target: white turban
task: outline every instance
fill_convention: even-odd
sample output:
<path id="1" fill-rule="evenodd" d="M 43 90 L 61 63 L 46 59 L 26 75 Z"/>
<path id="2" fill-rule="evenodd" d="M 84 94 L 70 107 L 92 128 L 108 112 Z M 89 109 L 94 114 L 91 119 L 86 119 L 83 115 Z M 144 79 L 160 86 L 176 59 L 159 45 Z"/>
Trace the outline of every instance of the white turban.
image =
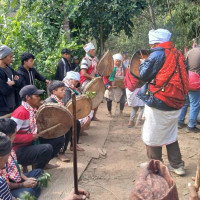
<path id="1" fill-rule="evenodd" d="M 149 44 L 161 43 L 168 42 L 170 40 L 171 34 L 168 30 L 164 29 L 159 29 L 155 30 L 150 30 L 149 33 Z"/>
<path id="2" fill-rule="evenodd" d="M 72 80 L 76 80 L 80 82 L 80 74 L 78 72 L 70 71 L 68 72 L 67 73 L 64 79 L 62 80 L 64 81 L 72 79 Z"/>
<path id="3" fill-rule="evenodd" d="M 86 53 L 88 53 L 91 49 L 95 49 L 95 47 L 91 42 L 87 44 L 83 47 Z"/>
<path id="4" fill-rule="evenodd" d="M 123 60 L 123 56 L 119 53 L 118 54 L 114 54 L 113 57 L 114 61 L 117 60 L 123 61 L 121 60 Z"/>

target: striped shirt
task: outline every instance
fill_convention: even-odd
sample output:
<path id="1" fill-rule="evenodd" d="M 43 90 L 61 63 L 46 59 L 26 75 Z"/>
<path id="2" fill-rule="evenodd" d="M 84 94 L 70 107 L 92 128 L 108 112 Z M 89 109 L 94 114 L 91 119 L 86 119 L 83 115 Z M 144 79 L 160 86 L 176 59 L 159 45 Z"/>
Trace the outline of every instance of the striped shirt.
<path id="1" fill-rule="evenodd" d="M 13 200 L 13 198 L 10 192 L 8 185 L 6 181 L 3 177 L 0 176 L 0 199 L 5 200 Z"/>
<path id="2" fill-rule="evenodd" d="M 16 150 L 20 147 L 23 146 L 32 144 L 33 140 L 33 135 L 30 129 L 30 119 L 29 121 L 30 114 L 23 106 L 19 106 L 12 114 L 11 120 L 12 118 L 17 124 L 17 133 L 15 139 L 13 143 L 13 149 Z"/>

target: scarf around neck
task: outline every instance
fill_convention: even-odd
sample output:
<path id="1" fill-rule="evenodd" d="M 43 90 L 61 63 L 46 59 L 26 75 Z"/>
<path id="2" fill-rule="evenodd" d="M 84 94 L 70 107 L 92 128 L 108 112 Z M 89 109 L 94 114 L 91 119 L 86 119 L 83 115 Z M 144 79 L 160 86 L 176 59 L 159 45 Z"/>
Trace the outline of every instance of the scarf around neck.
<path id="1" fill-rule="evenodd" d="M 55 99 L 57 103 L 64 106 L 64 102 L 61 100 L 56 96 L 52 94 L 51 93 L 51 98 Z"/>

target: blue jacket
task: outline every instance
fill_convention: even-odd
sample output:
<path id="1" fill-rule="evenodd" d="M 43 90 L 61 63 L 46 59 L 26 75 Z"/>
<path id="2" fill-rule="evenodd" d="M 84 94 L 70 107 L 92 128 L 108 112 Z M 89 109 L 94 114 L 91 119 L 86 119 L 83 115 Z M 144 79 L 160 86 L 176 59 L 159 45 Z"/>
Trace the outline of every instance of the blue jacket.
<path id="1" fill-rule="evenodd" d="M 149 83 L 154 79 L 159 71 L 162 67 L 165 61 L 165 49 L 161 47 L 156 47 L 158 48 L 149 49 L 150 55 L 146 60 L 141 63 L 139 67 L 140 77 L 144 82 L 147 82 L 141 89 L 138 93 L 137 96 L 144 101 L 146 105 L 156 108 L 160 110 L 170 111 L 171 110 L 175 110 L 177 109 L 168 106 L 162 101 L 151 94 L 152 93 L 148 94 L 146 92 L 149 87 Z"/>

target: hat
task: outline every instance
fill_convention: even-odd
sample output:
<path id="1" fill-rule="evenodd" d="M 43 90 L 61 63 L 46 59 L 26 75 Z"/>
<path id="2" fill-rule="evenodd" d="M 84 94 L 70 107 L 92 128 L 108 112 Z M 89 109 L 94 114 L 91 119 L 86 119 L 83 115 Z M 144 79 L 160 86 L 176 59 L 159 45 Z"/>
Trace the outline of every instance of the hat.
<path id="1" fill-rule="evenodd" d="M 114 61 L 117 60 L 123 61 L 121 60 L 123 60 L 123 56 L 119 53 L 118 54 L 114 54 L 113 57 Z"/>
<path id="2" fill-rule="evenodd" d="M 55 80 L 51 82 L 48 87 L 49 92 L 52 94 L 53 90 L 57 90 L 56 89 L 61 87 L 65 87 L 65 84 L 61 81 Z"/>
<path id="3" fill-rule="evenodd" d="M 66 48 L 61 50 L 61 54 L 71 54 L 71 51 L 68 49 Z"/>
<path id="4" fill-rule="evenodd" d="M 25 86 L 21 89 L 19 93 L 21 98 L 25 98 L 28 94 L 28 96 L 35 95 L 39 95 L 44 93 L 44 90 L 42 90 L 36 89 L 38 88 L 34 85 L 29 85 Z"/>
<path id="5" fill-rule="evenodd" d="M 79 59 L 78 56 L 74 56 L 73 58 L 74 60 Z"/>
<path id="6" fill-rule="evenodd" d="M 84 52 L 88 53 L 91 49 L 95 49 L 95 47 L 91 42 L 87 44 L 82 48 L 86 51 Z"/>
<path id="7" fill-rule="evenodd" d="M 68 72 L 67 73 L 67 74 L 63 80 L 64 81 L 72 79 L 72 80 L 76 80 L 80 82 L 80 74 L 78 72 L 70 71 Z"/>
<path id="8" fill-rule="evenodd" d="M 5 133 L 0 132 L 0 156 L 4 156 L 10 153 L 12 148 L 12 145 L 10 140 L 9 137 L 4 134 Z"/>
<path id="9" fill-rule="evenodd" d="M 12 48 L 11 50 L 8 46 L 4 45 L 0 45 L 0 59 L 2 59 L 9 55 L 13 53 Z"/>
<path id="10" fill-rule="evenodd" d="M 167 42 L 169 41 L 171 37 L 171 33 L 168 30 L 164 29 L 158 29 L 156 30 L 150 30 L 149 33 L 149 44 L 162 43 Z"/>

